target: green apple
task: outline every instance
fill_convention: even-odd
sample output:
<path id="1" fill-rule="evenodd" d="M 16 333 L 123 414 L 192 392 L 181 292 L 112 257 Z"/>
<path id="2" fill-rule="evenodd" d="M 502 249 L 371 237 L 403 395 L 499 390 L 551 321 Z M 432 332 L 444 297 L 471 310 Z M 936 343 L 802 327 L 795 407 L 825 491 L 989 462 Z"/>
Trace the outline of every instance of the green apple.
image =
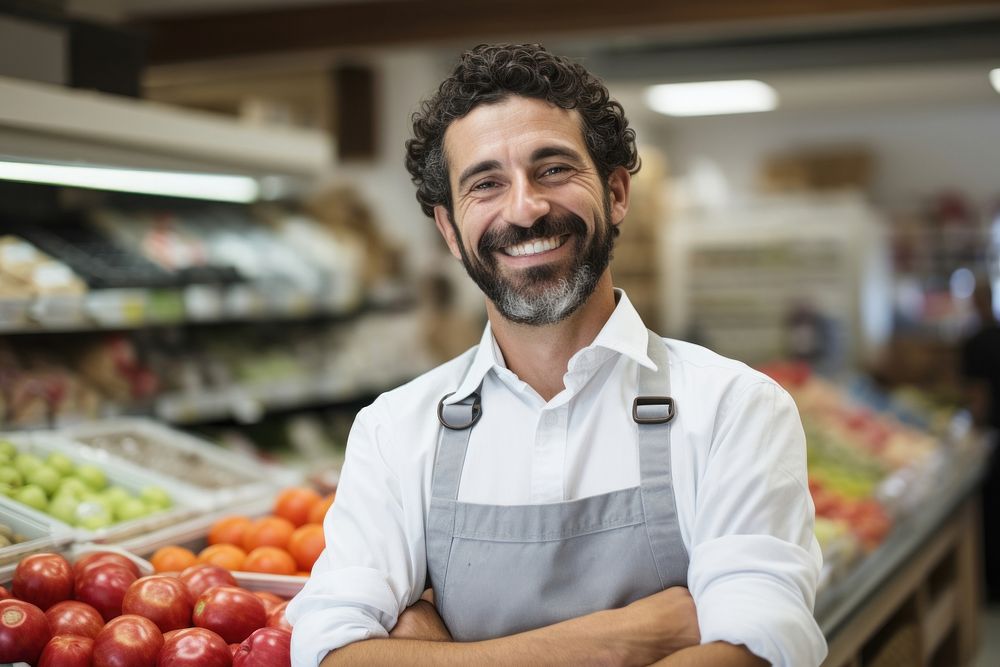
<path id="1" fill-rule="evenodd" d="M 89 486 L 77 477 L 67 477 L 62 479 L 56 492 L 56 496 L 64 494 L 71 495 L 78 500 L 82 499 L 86 493 L 90 493 L 91 491 Z"/>
<path id="2" fill-rule="evenodd" d="M 27 474 L 26 481 L 30 484 L 34 484 L 43 488 L 48 496 L 53 495 L 59 486 L 61 480 L 61 476 L 57 470 L 47 465 L 42 464 Z"/>
<path id="3" fill-rule="evenodd" d="M 32 471 L 43 464 L 42 460 L 38 457 L 27 453 L 19 453 L 14 458 L 14 467 L 25 477 Z"/>
<path id="4" fill-rule="evenodd" d="M 116 485 L 109 487 L 100 493 L 101 497 L 105 499 L 114 510 L 117 506 L 133 497 L 129 491 L 123 487 Z"/>
<path id="5" fill-rule="evenodd" d="M 23 483 L 23 475 L 11 465 L 0 466 L 0 482 L 8 484 L 13 487 L 20 487 Z"/>
<path id="6" fill-rule="evenodd" d="M 92 501 L 84 501 L 78 505 L 76 513 L 76 525 L 89 530 L 96 530 L 107 526 L 113 523 L 113 515 L 111 511 L 100 502 Z"/>
<path id="7" fill-rule="evenodd" d="M 119 521 L 125 521 L 139 518 L 149 514 L 149 509 L 143 501 L 137 498 L 128 498 L 118 504 L 115 510 L 114 517 Z"/>
<path id="8" fill-rule="evenodd" d="M 9 441 L 5 440 L 0 440 L 0 455 L 5 455 L 9 459 L 13 459 L 18 452 L 17 446 Z"/>
<path id="9" fill-rule="evenodd" d="M 89 486 L 93 491 L 102 491 L 107 485 L 107 479 L 103 470 L 95 465 L 85 464 L 78 467 L 74 475 Z"/>
<path id="10" fill-rule="evenodd" d="M 52 452 L 46 459 L 46 464 L 59 472 L 61 476 L 65 477 L 73 473 L 75 466 L 72 460 L 67 456 L 59 452 Z"/>
<path id="11" fill-rule="evenodd" d="M 46 511 L 48 503 L 47 495 L 42 487 L 31 484 L 27 484 L 16 490 L 13 497 L 17 501 L 41 511 Z"/>
<path id="12" fill-rule="evenodd" d="M 58 494 L 49 502 L 48 513 L 58 520 L 73 526 L 77 520 L 77 511 L 80 501 L 77 497 L 66 493 Z"/>
<path id="13" fill-rule="evenodd" d="M 139 497 L 148 507 L 151 511 L 166 509 L 172 506 L 172 500 L 169 494 L 163 488 L 156 486 L 147 486 L 140 489 Z"/>
<path id="14" fill-rule="evenodd" d="M 12 497 L 15 491 L 15 487 L 5 482 L 0 481 L 0 494 L 8 497 Z"/>

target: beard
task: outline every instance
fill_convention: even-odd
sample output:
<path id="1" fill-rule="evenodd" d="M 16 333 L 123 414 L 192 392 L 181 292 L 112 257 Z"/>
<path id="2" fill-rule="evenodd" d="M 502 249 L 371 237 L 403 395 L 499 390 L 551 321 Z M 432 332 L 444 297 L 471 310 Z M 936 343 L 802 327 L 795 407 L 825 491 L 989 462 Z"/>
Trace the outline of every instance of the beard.
<path id="1" fill-rule="evenodd" d="M 595 232 L 588 240 L 586 223 L 576 214 L 549 215 L 539 219 L 529 228 L 511 225 L 487 231 L 478 244 L 479 260 L 468 253 L 455 223 L 450 221 L 457 236 L 464 266 L 468 274 L 495 306 L 503 317 L 515 323 L 537 326 L 553 324 L 565 319 L 589 299 L 610 262 L 615 239 L 620 230 L 610 222 L 610 197 L 605 193 L 603 218 L 595 214 Z M 502 248 L 528 241 L 569 235 L 564 243 L 576 243 L 579 248 L 567 270 L 560 265 L 548 265 L 529 267 L 512 276 L 502 274 L 494 252 L 503 252 Z"/>

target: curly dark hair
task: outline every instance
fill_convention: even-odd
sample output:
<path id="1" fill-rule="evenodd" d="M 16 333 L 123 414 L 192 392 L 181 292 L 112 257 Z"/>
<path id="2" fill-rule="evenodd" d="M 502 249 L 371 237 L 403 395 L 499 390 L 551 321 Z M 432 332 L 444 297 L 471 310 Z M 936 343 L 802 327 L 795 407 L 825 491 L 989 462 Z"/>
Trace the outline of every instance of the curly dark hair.
<path id="1" fill-rule="evenodd" d="M 424 101 L 412 118 L 414 137 L 406 142 L 406 166 L 417 189 L 416 197 L 426 215 L 433 216 L 433 207 L 443 204 L 452 212 L 452 196 L 443 146 L 445 132 L 450 124 L 480 105 L 500 102 L 512 95 L 541 99 L 564 109 L 576 109 L 581 116 L 583 136 L 589 153 L 602 179 L 606 181 L 614 169 L 624 166 L 632 175 L 639 170 L 640 164 L 635 143 L 635 131 L 630 128 L 621 105 L 610 98 L 607 88 L 581 65 L 548 52 L 540 45 L 482 44 L 464 53 L 450 77 L 443 81 L 434 97 Z"/>

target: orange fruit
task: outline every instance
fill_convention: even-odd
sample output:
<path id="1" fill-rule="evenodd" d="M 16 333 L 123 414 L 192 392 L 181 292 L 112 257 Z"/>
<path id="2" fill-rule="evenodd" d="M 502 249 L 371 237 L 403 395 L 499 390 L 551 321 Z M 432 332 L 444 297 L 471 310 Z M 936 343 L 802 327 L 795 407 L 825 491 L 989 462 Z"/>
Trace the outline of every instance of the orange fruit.
<path id="1" fill-rule="evenodd" d="M 275 501 L 272 511 L 274 515 L 287 519 L 297 527 L 307 523 L 311 508 L 317 503 L 322 501 L 322 497 L 313 489 L 306 487 L 289 487 L 280 492 Z"/>
<path id="2" fill-rule="evenodd" d="M 288 552 L 292 555 L 300 570 L 310 571 L 313 565 L 325 546 L 325 537 L 323 528 L 320 524 L 310 523 L 297 528 L 290 538 L 287 547 Z"/>
<path id="3" fill-rule="evenodd" d="M 241 570 L 247 555 L 245 551 L 239 547 L 231 544 L 216 544 L 205 547 L 198 555 L 198 561 L 201 563 L 206 563 L 218 566 L 228 570 Z"/>
<path id="4" fill-rule="evenodd" d="M 328 495 L 312 506 L 307 517 L 307 523 L 311 523 L 322 524 L 329 509 L 333 503 L 336 495 L 335 492 Z"/>
<path id="5" fill-rule="evenodd" d="M 246 529 L 243 536 L 242 545 L 247 552 L 261 546 L 272 546 L 284 549 L 295 529 L 293 523 L 285 518 L 274 516 L 266 516 L 251 523 Z"/>
<path id="6" fill-rule="evenodd" d="M 243 571 L 252 572 L 287 575 L 293 575 L 297 570 L 294 558 L 285 550 L 274 546 L 260 546 L 249 552 L 243 564 Z"/>
<path id="7" fill-rule="evenodd" d="M 160 548 L 156 551 L 150 559 L 155 572 L 179 572 L 192 565 L 197 562 L 197 557 L 191 550 L 175 545 L 171 545 Z"/>
<path id="8" fill-rule="evenodd" d="M 210 545 L 225 543 L 237 545 L 242 544 L 242 540 L 246 527 L 250 525 L 251 521 L 249 517 L 241 515 L 232 515 L 220 519 L 213 524 L 209 531 L 207 540 Z"/>

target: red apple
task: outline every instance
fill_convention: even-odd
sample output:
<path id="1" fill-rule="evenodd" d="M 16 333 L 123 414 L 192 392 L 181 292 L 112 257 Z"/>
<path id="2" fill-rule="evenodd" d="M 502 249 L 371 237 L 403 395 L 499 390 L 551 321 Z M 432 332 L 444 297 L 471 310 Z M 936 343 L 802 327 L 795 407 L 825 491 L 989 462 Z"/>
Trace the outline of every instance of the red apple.
<path id="1" fill-rule="evenodd" d="M 12 592 L 14 597 L 32 603 L 44 611 L 54 604 L 71 598 L 73 593 L 74 577 L 72 568 L 67 560 L 61 555 L 52 553 L 37 553 L 25 557 L 17 564 L 12 581 Z"/>
<path id="2" fill-rule="evenodd" d="M 0 600 L 5 599 L 10 599 L 12 596 L 8 589 L 0 584 Z"/>
<path id="3" fill-rule="evenodd" d="M 0 663 L 26 662 L 34 664 L 51 637 L 51 632 L 48 621 L 42 611 L 33 604 L 17 599 L 0 600 Z"/>
<path id="4" fill-rule="evenodd" d="M 109 621 L 122 613 L 122 602 L 129 587 L 137 578 L 133 571 L 111 562 L 92 565 L 87 568 L 76 581 L 75 592 L 75 598 L 92 606 L 99 612 L 105 621 Z"/>
<path id="5" fill-rule="evenodd" d="M 140 615 L 152 620 L 162 632 L 190 627 L 193 603 L 187 588 L 178 578 L 161 575 L 151 575 L 136 580 L 129 586 L 122 603 L 122 613 Z"/>
<path id="6" fill-rule="evenodd" d="M 195 604 L 193 616 L 194 625 L 212 630 L 220 635 L 227 643 L 242 642 L 254 631 L 265 626 L 267 618 L 262 601 L 251 592 L 241 588 L 230 586 L 215 586 L 202 593 Z"/>
<path id="7" fill-rule="evenodd" d="M 153 622 L 143 617 L 129 614 L 120 616 L 109 621 L 94 640 L 93 667 L 155 667 L 158 655 L 164 642 L 162 634 Z"/>
<path id="8" fill-rule="evenodd" d="M 205 591 L 214 586 L 237 586 L 237 582 L 231 573 L 224 568 L 214 565 L 202 563 L 190 566 L 182 571 L 179 578 L 186 585 L 192 596 L 192 600 L 197 600 Z"/>
<path id="9" fill-rule="evenodd" d="M 239 650 L 241 646 L 241 643 L 230 643 L 228 646 L 231 652 L 231 655 L 234 656 Z"/>
<path id="10" fill-rule="evenodd" d="M 253 591 L 254 594 L 261 599 L 264 604 L 266 613 L 269 613 L 277 606 L 286 601 L 285 600 L 272 592 L 266 591 Z"/>
<path id="11" fill-rule="evenodd" d="M 94 638 L 104 626 L 104 620 L 99 612 L 92 606 L 83 602 L 71 600 L 67 600 L 58 603 L 49 608 L 45 613 L 50 625 L 53 635 L 73 635 Z"/>
<path id="12" fill-rule="evenodd" d="M 277 628 L 261 628 L 252 633 L 241 645 L 239 650 L 233 657 L 233 667 L 291 667 L 290 652 L 291 632 Z"/>
<path id="13" fill-rule="evenodd" d="M 206 629 L 194 627 L 173 631 L 164 636 L 164 644 L 159 654 L 158 667 L 229 667 L 232 662 L 232 652 L 224 640 L 216 633 Z"/>
<path id="14" fill-rule="evenodd" d="M 74 635 L 56 635 L 45 645 L 38 662 L 37 667 L 91 667 L 93 654 L 94 640 L 89 637 Z"/>
<path id="15" fill-rule="evenodd" d="M 273 609 L 269 614 L 266 623 L 267 627 L 274 627 L 286 629 L 291 633 L 292 627 L 285 615 L 285 610 L 288 604 L 288 601 L 284 601 Z"/>
<path id="16" fill-rule="evenodd" d="M 107 563 L 115 563 L 124 567 L 132 571 L 136 578 L 142 575 L 138 566 L 134 561 L 123 554 L 111 551 L 95 551 L 89 552 L 77 559 L 73 564 L 74 574 L 78 577 L 87 569 L 92 566 Z"/>

